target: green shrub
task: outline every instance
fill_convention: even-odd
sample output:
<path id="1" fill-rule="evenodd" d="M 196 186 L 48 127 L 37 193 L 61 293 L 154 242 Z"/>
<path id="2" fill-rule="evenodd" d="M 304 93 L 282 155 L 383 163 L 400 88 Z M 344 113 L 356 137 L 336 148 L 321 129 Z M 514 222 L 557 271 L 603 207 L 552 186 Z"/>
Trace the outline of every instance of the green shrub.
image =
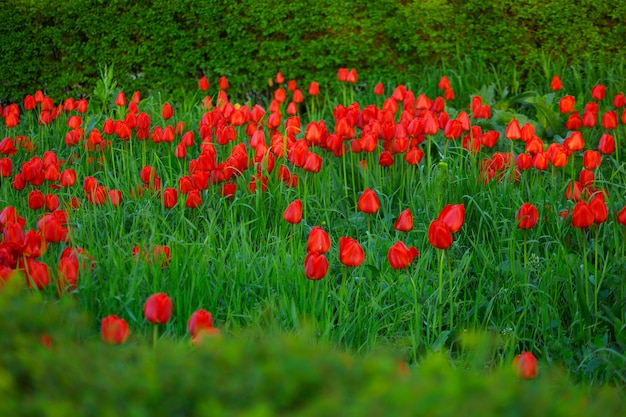
<path id="1" fill-rule="evenodd" d="M 407 373 L 391 353 L 353 359 L 343 353 L 318 346 L 306 335 L 267 334 L 261 338 L 247 334 L 227 335 L 222 339 L 209 339 L 201 347 L 192 347 L 186 342 L 161 339 L 154 348 L 145 343 L 142 335 L 133 335 L 125 346 L 104 345 L 71 302 L 42 303 L 38 293 L 14 293 L 5 290 L 0 296 L 0 414 L 15 416 L 179 416 L 202 415 L 391 415 L 568 416 L 621 415 L 626 409 L 618 392 L 607 387 L 588 395 L 557 370 L 543 368 L 536 380 L 519 380 L 508 366 L 486 372 L 480 367 L 481 361 L 473 361 L 455 369 L 443 355 L 430 355 Z M 41 334 L 50 334 L 52 346 L 42 345 Z"/>
<path id="2" fill-rule="evenodd" d="M 119 85 L 128 91 L 141 90 L 175 91 L 195 89 L 195 80 L 205 73 L 214 84 L 221 75 L 226 75 L 237 90 L 251 94 L 265 91 L 267 80 L 281 70 L 287 78 L 297 79 L 305 89 L 312 79 L 325 83 L 334 80 L 338 67 L 357 68 L 362 79 L 409 80 L 430 65 L 453 65 L 466 58 L 479 66 L 495 67 L 506 85 L 531 81 L 537 69 L 547 62 L 562 59 L 569 64 L 593 63 L 606 65 L 624 56 L 626 31 L 621 19 L 626 12 L 626 2 L 599 4 L 591 1 L 573 3 L 565 0 L 541 0 L 485 2 L 476 0 L 452 1 L 439 0 L 415 1 L 377 0 L 320 1 L 312 2 L 301 0 L 290 2 L 245 0 L 240 2 L 179 0 L 155 1 L 122 0 L 111 2 L 100 0 L 66 0 L 53 9 L 47 2 L 18 0 L 1 9 L 0 46 L 0 102 L 16 101 L 40 88 L 50 96 L 85 95 L 92 91 L 102 65 L 114 65 Z"/>

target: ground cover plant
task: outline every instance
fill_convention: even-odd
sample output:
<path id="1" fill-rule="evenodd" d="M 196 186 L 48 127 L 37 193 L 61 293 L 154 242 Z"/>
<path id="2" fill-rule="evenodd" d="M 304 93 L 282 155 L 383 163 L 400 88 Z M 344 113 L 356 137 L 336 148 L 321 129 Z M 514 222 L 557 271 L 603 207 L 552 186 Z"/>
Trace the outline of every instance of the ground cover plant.
<path id="1" fill-rule="evenodd" d="M 86 311 L 105 342 L 126 344 L 188 339 L 200 344 L 207 337 L 229 338 L 241 329 L 255 328 L 259 338 L 265 333 L 309 329 L 316 341 L 359 355 L 390 348 L 405 364 L 417 367 L 428 352 L 442 352 L 462 365 L 466 352 L 460 340 L 478 329 L 494 342 L 486 369 L 515 361 L 522 376 L 535 377 L 536 367 L 525 365 L 529 353 L 547 366 L 564 366 L 578 381 L 624 385 L 625 330 L 624 259 L 626 225 L 623 150 L 626 120 L 623 79 L 605 74 L 596 78 L 573 69 L 554 70 L 537 89 L 511 93 L 495 80 L 473 90 L 461 74 L 451 71 L 433 76 L 428 83 L 391 85 L 360 80 L 356 69 L 341 68 L 337 75 L 338 96 L 324 94 L 324 84 L 301 85 L 279 73 L 270 82 L 272 95 L 268 101 L 232 103 L 227 78 L 198 80 L 198 89 L 177 102 L 155 93 L 146 97 L 118 88 L 112 69 L 105 69 L 94 93 L 86 98 L 54 99 L 37 90 L 19 103 L 3 105 L 0 149 L 1 203 L 0 275 L 4 282 L 20 282 L 52 304 L 71 298 L 81 310 Z"/>

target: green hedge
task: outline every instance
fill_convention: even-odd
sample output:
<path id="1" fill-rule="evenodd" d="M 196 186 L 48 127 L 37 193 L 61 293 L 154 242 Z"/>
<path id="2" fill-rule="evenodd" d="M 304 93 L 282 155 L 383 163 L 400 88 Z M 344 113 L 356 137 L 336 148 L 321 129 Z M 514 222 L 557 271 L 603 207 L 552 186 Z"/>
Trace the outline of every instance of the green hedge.
<path id="1" fill-rule="evenodd" d="M 209 339 L 201 347 L 193 347 L 187 342 L 162 338 L 154 348 L 140 335 L 133 334 L 124 346 L 106 345 L 100 341 L 96 331 L 67 298 L 54 304 L 42 303 L 40 293 L 9 293 L 0 289 L 0 416 L 124 416 L 141 417 L 210 415 L 307 416 L 332 415 L 410 416 L 421 415 L 448 416 L 541 416 L 560 417 L 624 415 L 626 406 L 619 390 L 607 387 L 589 392 L 574 384 L 562 373 L 543 364 L 538 378 L 533 380 L 518 380 L 508 363 L 499 368 L 485 367 L 485 361 L 477 360 L 469 369 L 453 368 L 444 355 L 430 355 L 411 369 L 401 367 L 399 361 L 391 354 L 352 358 L 343 353 L 314 345 L 313 338 L 281 334 L 249 335 L 225 335 L 223 339 Z M 48 345 L 42 343 L 41 335 L 50 335 L 52 343 Z"/>
<path id="2" fill-rule="evenodd" d="M 26 94 L 42 88 L 50 95 L 63 97 L 92 93 L 101 65 L 113 65 L 119 85 L 128 91 L 194 89 L 197 78 L 205 73 L 215 85 L 219 76 L 226 75 L 238 91 L 263 91 L 269 78 L 281 70 L 288 79 L 294 78 L 306 85 L 313 79 L 323 82 L 334 78 L 338 67 L 357 68 L 362 79 L 405 79 L 419 73 L 427 65 L 454 65 L 457 59 L 469 58 L 472 62 L 498 66 L 507 82 L 526 78 L 551 59 L 562 58 L 568 63 L 604 63 L 626 56 L 626 26 L 622 23 L 626 12 L 626 0 L 604 3 L 588 0 L 573 2 L 566 0 L 503 0 L 496 2 L 477 0 L 379 0 L 311 1 L 245 0 L 240 1 L 152 0 L 66 0 L 53 7 L 43 0 L 7 0 L 0 10 L 0 102 L 20 100 Z"/>

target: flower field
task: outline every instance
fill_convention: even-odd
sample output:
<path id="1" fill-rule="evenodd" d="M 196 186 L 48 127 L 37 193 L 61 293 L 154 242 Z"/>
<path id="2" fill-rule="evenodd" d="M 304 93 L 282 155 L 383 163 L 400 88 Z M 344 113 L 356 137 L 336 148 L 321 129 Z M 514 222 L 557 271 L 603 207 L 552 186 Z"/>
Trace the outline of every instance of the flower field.
<path id="1" fill-rule="evenodd" d="M 577 378 L 592 383 L 626 384 L 624 348 L 626 344 L 626 163 L 626 113 L 623 80 L 587 80 L 556 73 L 535 90 L 510 94 L 492 87 L 470 90 L 456 73 L 431 77 L 429 85 L 388 85 L 361 81 L 356 70 L 341 68 L 332 91 L 314 82 L 305 87 L 279 73 L 271 80 L 267 100 L 237 102 L 225 76 L 214 82 L 201 77 L 196 90 L 177 102 L 155 93 L 145 96 L 116 88 L 112 72 L 105 71 L 94 94 L 86 98 L 50 98 L 40 90 L 0 109 L 0 275 L 3 285 L 20 285 L 52 304 L 69 298 L 91 315 L 93 334 L 112 344 L 161 343 L 163 338 L 202 344 L 205 338 L 233 338 L 245 328 L 259 334 L 308 329 L 320 343 L 363 355 L 383 348 L 392 350 L 412 368 L 429 352 L 443 352 L 453 361 L 464 361 L 463 337 L 479 330 L 494 340 L 487 367 L 514 362 L 520 377 L 536 378 L 538 365 L 564 367 Z"/>

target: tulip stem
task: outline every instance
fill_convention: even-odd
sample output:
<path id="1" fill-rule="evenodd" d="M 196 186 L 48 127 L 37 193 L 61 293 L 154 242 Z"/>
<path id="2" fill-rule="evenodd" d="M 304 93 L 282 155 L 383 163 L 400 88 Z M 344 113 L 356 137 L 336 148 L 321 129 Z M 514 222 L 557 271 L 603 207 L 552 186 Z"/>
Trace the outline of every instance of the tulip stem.
<path id="1" fill-rule="evenodd" d="M 415 282 L 412 277 L 410 273 L 407 273 L 408 277 L 412 285 L 413 292 L 415 321 L 414 329 L 415 333 L 414 340 L 414 347 L 413 351 L 414 355 L 414 360 L 417 360 L 417 351 L 418 351 L 421 339 L 421 329 L 420 308 L 417 294 L 417 290 Z"/>
<path id="2" fill-rule="evenodd" d="M 528 278 L 527 269 L 528 260 L 527 251 L 527 229 L 524 229 L 523 249 L 524 251 L 524 272 L 526 276 L 526 278 Z"/>
<path id="3" fill-rule="evenodd" d="M 153 328 L 153 347 L 156 347 L 158 336 L 158 326 L 156 323 Z"/>
<path id="4" fill-rule="evenodd" d="M 449 330 L 452 331 L 454 322 L 454 316 L 453 311 L 454 305 L 453 300 L 454 302 L 453 291 L 453 276 L 451 264 L 447 251 L 444 251 L 448 266 L 449 274 L 449 292 L 450 290 L 449 299 Z"/>
<path id="5" fill-rule="evenodd" d="M 431 176 L 431 172 L 432 168 L 431 163 L 431 143 L 432 139 L 431 135 L 426 135 L 427 139 L 426 153 L 427 159 L 427 179 L 430 180 Z"/>
<path id="6" fill-rule="evenodd" d="M 598 295 L 600 287 L 601 280 L 598 275 L 598 260 L 599 244 L 598 244 L 600 224 L 597 224 L 595 231 L 595 245 L 594 268 L 595 269 L 594 276 L 594 282 L 595 286 L 594 295 L 594 318 L 597 317 L 598 309 Z"/>
<path id="7" fill-rule="evenodd" d="M 438 306 L 437 329 L 440 333 L 443 319 L 443 264 L 444 250 L 440 250 L 439 255 L 439 268 L 438 281 L 439 285 L 438 294 Z"/>

